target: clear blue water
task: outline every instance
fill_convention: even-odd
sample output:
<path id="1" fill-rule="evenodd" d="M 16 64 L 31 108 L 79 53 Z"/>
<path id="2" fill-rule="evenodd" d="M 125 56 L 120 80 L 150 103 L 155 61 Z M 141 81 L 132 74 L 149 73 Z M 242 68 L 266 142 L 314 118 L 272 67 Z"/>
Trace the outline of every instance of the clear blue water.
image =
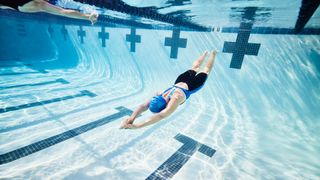
<path id="1" fill-rule="evenodd" d="M 166 1 L 125 1 L 128 5 L 140 7 L 164 7 L 157 10 L 160 14 L 172 13 L 182 19 L 209 28 L 208 32 L 181 27 L 179 36 L 183 39 L 178 50 L 172 50 L 165 40 L 180 30 L 167 22 L 137 17 L 133 18 L 124 13 L 100 9 L 102 20 L 93 27 L 88 22 L 36 14 L 27 15 L 9 11 L 0 11 L 0 179 L 142 179 L 157 177 L 178 179 L 320 179 L 319 113 L 320 105 L 320 39 L 317 33 L 292 34 L 301 1 L 197 1 L 171 4 Z M 120 122 L 149 97 L 171 85 L 179 74 L 190 68 L 193 62 L 204 50 L 219 50 L 214 67 L 203 89 L 194 95 L 171 116 L 154 125 L 136 130 L 119 130 Z M 244 48 L 245 56 L 232 58 L 234 53 L 229 53 L 227 44 L 241 40 L 248 34 L 238 30 L 242 23 L 252 24 L 252 29 L 240 28 L 249 33 L 248 42 L 238 42 L 238 49 Z M 319 8 L 304 28 L 319 29 Z M 133 28 L 141 40 L 133 48 L 127 38 Z M 137 121 L 144 121 L 152 113 L 146 112 Z M 110 22 L 105 20 L 106 15 L 120 19 Z M 150 25 L 146 29 L 140 24 L 132 24 L 133 21 Z M 102 32 L 109 33 L 104 45 Z M 85 36 L 81 39 L 81 30 L 85 31 Z M 246 17 L 245 12 L 255 13 Z M 234 67 L 230 67 L 232 62 L 237 62 Z M 243 60 L 239 69 L 239 59 Z M 252 46 L 245 43 L 260 44 Z"/>

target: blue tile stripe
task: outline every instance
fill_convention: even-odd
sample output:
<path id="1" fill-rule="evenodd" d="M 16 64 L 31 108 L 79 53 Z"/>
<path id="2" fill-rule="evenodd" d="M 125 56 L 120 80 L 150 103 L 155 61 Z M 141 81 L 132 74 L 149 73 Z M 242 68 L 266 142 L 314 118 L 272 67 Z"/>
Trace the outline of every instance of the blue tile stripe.
<path id="1" fill-rule="evenodd" d="M 176 134 L 175 139 L 184 144 L 171 156 L 161 165 L 148 177 L 145 179 L 150 180 L 162 180 L 172 178 L 183 166 L 191 157 L 196 151 L 198 151 L 210 157 L 212 157 L 216 151 L 208 146 L 198 142 L 195 140 L 182 134 Z"/>
<path id="2" fill-rule="evenodd" d="M 247 7 L 243 8 L 231 8 L 235 10 L 242 12 L 241 19 L 240 27 L 237 30 L 237 35 L 236 42 L 224 42 L 223 51 L 225 53 L 232 53 L 232 57 L 230 65 L 230 68 L 241 69 L 242 65 L 245 55 L 253 55 L 257 56 L 260 48 L 260 44 L 256 43 L 249 43 L 249 38 L 252 31 L 253 25 L 255 21 L 256 13 L 258 9 L 257 7 Z M 234 30 L 234 28 L 229 28 L 228 31 Z M 224 32 L 224 30 L 221 31 Z"/>
<path id="3" fill-rule="evenodd" d="M 285 28 L 267 27 L 253 27 L 251 30 L 251 34 L 269 34 L 278 35 L 276 34 L 283 35 L 320 35 L 320 28 L 304 28 L 301 32 L 297 33 L 296 33 L 294 28 Z M 238 27 L 222 27 L 221 33 L 238 33 L 240 30 L 240 28 Z"/>
<path id="4" fill-rule="evenodd" d="M 223 52 L 228 53 L 232 53 L 232 57 L 230 65 L 230 68 L 241 69 L 241 68 L 244 58 L 245 55 L 253 55 L 257 56 L 260 48 L 260 44 L 258 43 L 249 43 L 249 38 L 251 33 L 252 23 L 242 23 L 241 22 L 239 31 L 237 35 L 236 42 L 231 42 L 225 41 L 224 44 L 223 48 Z"/>
<path id="5" fill-rule="evenodd" d="M 202 153 L 203 154 L 208 155 L 206 156 L 212 157 L 215 153 L 216 151 L 210 147 L 206 145 L 201 145 L 198 151 Z"/>
<path id="6" fill-rule="evenodd" d="M 79 26 L 79 31 L 78 29 L 77 33 L 80 39 L 81 44 L 85 43 L 84 42 L 84 38 L 86 35 L 86 31 L 84 31 L 82 26 Z"/>
<path id="7" fill-rule="evenodd" d="M 96 128 L 104 125 L 127 115 L 131 115 L 132 111 L 122 106 L 116 108 L 119 112 L 101 119 L 95 121 L 81 126 L 67 131 L 48 138 L 42 140 L 31 144 L 20 148 L 1 155 L 0 156 L 0 165 L 8 163 L 29 155 L 33 154 L 34 153 L 45 149 L 57 144 L 74 137 L 79 135 Z"/>
<path id="8" fill-rule="evenodd" d="M 109 33 L 105 31 L 105 26 L 101 26 L 101 32 L 98 32 L 98 38 L 100 38 L 102 42 L 102 47 L 106 47 L 106 40 L 109 39 Z"/>
<path id="9" fill-rule="evenodd" d="M 43 22 L 44 23 L 57 23 L 65 25 L 80 25 L 89 27 L 93 27 L 88 21 L 82 20 L 65 18 L 65 17 L 56 16 L 44 13 L 22 13 L 10 10 L 6 10 L 2 9 L 0 12 L 1 16 L 0 17 L 9 18 L 26 19 L 28 20 L 31 19 Z M 100 26 L 122 28 L 126 28 L 134 26 L 134 27 L 142 29 L 167 30 L 172 30 L 177 27 L 170 25 L 160 25 L 162 26 L 148 24 L 137 22 L 131 19 L 122 19 L 103 15 L 99 15 L 99 21 L 94 26 Z M 290 34 L 313 35 L 320 35 L 320 28 L 304 28 L 300 33 L 295 33 L 294 28 L 265 27 L 253 27 L 251 34 Z M 201 30 L 196 30 L 184 27 L 180 27 L 181 31 L 189 31 L 208 32 L 213 30 L 211 29 L 221 29 L 221 32 L 226 33 L 238 33 L 240 27 L 220 27 L 208 28 Z M 65 28 L 63 31 L 65 35 L 65 41 L 67 36 L 67 32 Z M 264 30 L 270 28 L 273 30 L 270 32 Z"/>
<path id="10" fill-rule="evenodd" d="M 23 62 L 20 62 L 20 59 L 9 59 L 11 60 L 5 59 L 0 59 L 1 62 L 0 66 L 1 68 L 5 68 L 16 67 L 25 66 L 36 71 L 30 72 L 12 72 L 4 73 L 0 74 L 0 76 L 15 75 L 35 74 L 40 73 L 44 74 L 49 73 L 46 70 L 42 69 L 36 69 L 32 64 L 28 64 Z"/>
<path id="11" fill-rule="evenodd" d="M 39 70 L 35 72 L 16 72 L 4 73 L 0 74 L 0 76 L 10 76 L 21 75 L 32 74 L 36 74 L 40 73 L 45 74 L 48 72 L 44 70 Z"/>
<path id="12" fill-rule="evenodd" d="M 174 29 L 172 33 L 172 37 L 170 38 L 167 37 L 166 36 L 164 45 L 166 46 L 170 46 L 171 47 L 170 54 L 170 58 L 174 58 L 176 59 L 178 55 L 178 49 L 181 48 L 186 48 L 187 44 L 187 39 L 185 38 L 180 38 L 180 29 Z"/>
<path id="13" fill-rule="evenodd" d="M 183 5 L 192 4 L 191 0 L 168 0 L 168 1 L 164 3 L 169 4 L 172 6 L 179 6 Z"/>
<path id="14" fill-rule="evenodd" d="M 62 25 L 61 30 L 60 31 L 62 35 L 63 33 L 64 41 L 66 41 L 68 36 L 69 36 L 69 34 L 65 26 L 66 25 Z"/>
<path id="15" fill-rule="evenodd" d="M 4 73 L 0 74 L 0 76 L 8 76 L 21 75 L 32 74 L 36 74 L 40 72 L 12 72 L 10 73 Z"/>
<path id="16" fill-rule="evenodd" d="M 131 28 L 130 33 L 131 34 L 127 34 L 126 37 L 126 41 L 130 42 L 130 50 L 131 52 L 135 52 L 136 48 L 136 43 L 140 43 L 141 41 L 141 36 L 136 34 L 136 28 Z"/>
<path id="17" fill-rule="evenodd" d="M 29 108 L 37 106 L 39 106 L 56 102 L 67 100 L 75 98 L 84 96 L 93 97 L 97 96 L 97 95 L 89 91 L 85 90 L 81 91 L 80 92 L 80 93 L 75 95 L 71 95 L 58 98 L 51 99 L 49 100 L 45 100 L 43 101 L 30 103 L 16 106 L 14 106 L 3 108 L 0 109 L 0 115 L 1 113 L 5 113 L 7 112 L 19 110 Z"/>
<path id="18" fill-rule="evenodd" d="M 51 84 L 58 83 L 65 84 L 69 84 L 69 82 L 61 78 L 60 78 L 58 79 L 57 79 L 53 81 L 49 81 L 37 83 L 24 84 L 9 86 L 0 86 L 0 90 L 6 89 L 17 88 L 29 86 L 38 86 Z"/>

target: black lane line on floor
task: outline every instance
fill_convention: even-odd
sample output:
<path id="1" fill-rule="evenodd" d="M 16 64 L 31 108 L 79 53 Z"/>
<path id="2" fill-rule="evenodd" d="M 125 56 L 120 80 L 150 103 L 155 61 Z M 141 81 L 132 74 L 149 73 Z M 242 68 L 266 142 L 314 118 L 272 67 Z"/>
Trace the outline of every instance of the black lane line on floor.
<path id="1" fill-rule="evenodd" d="M 132 111 L 122 106 L 114 108 L 120 111 L 116 113 L 95 121 L 67 131 L 48 138 L 42 140 L 23 147 L 4 154 L 0 154 L 0 165 L 8 163 L 29 155 L 33 154 L 34 153 L 45 149 L 62 142 L 79 135 L 96 128 L 102 126 L 115 120 L 125 116 L 128 115 L 128 116 L 132 114 Z"/>
<path id="2" fill-rule="evenodd" d="M 5 113 L 7 112 L 19 110 L 29 108 L 37 106 L 39 106 L 52 103 L 66 100 L 75 98 L 84 96 L 93 97 L 97 96 L 97 95 L 87 90 L 82 90 L 84 91 L 80 91 L 80 93 L 75 95 L 71 95 L 58 98 L 51 99 L 49 100 L 45 100 L 43 101 L 30 103 L 16 106 L 14 106 L 3 108 L 0 109 L 0 115 L 1 113 Z"/>
<path id="3" fill-rule="evenodd" d="M 36 83 L 24 84 L 9 86 L 0 86 L 0 90 L 6 89 L 17 88 L 29 86 L 38 86 L 51 84 L 58 83 L 65 84 L 69 84 L 69 82 L 61 78 L 51 81 Z"/>
<path id="4" fill-rule="evenodd" d="M 215 154 L 216 150 L 193 139 L 184 135 L 179 133 L 175 137 L 175 139 L 184 144 L 170 157 L 161 165 L 148 177 L 147 176 L 146 180 L 166 180 L 173 177 L 186 163 L 196 151 L 198 151 L 204 154 L 209 157 L 211 157 Z"/>

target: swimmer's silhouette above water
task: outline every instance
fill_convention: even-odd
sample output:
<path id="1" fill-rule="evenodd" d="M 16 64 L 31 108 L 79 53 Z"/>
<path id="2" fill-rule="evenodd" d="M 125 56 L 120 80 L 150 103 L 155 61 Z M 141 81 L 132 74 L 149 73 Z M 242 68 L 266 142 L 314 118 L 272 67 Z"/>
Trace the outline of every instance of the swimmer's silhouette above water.
<path id="1" fill-rule="evenodd" d="M 43 12 L 56 15 L 79 19 L 89 20 L 93 24 L 97 21 L 98 15 L 97 13 L 86 14 L 78 11 L 69 9 L 65 9 L 55 5 L 56 4 L 58 0 L 0 0 L 0 9 L 13 9 L 26 13 L 30 13 Z"/>
<path id="2" fill-rule="evenodd" d="M 188 99 L 190 95 L 196 92 L 202 88 L 206 80 L 208 75 L 212 69 L 217 51 L 213 51 L 209 56 L 208 61 L 203 70 L 200 72 L 200 67 L 208 53 L 206 50 L 193 64 L 192 69 L 188 70 L 177 77 L 174 85 L 161 93 L 158 94 L 139 106 L 132 114 L 131 116 L 123 121 L 120 128 L 123 129 L 134 129 L 144 127 L 155 123 L 169 116 L 176 110 L 178 106 L 182 104 Z M 155 113 L 149 118 L 144 122 L 134 123 L 137 116 L 148 109 L 148 107 L 151 112 Z"/>

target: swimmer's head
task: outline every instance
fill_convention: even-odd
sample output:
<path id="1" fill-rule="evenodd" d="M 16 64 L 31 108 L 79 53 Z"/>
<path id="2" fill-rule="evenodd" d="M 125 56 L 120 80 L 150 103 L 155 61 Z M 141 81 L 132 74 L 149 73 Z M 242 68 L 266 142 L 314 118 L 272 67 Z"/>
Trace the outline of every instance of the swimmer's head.
<path id="1" fill-rule="evenodd" d="M 165 99 L 160 95 L 156 96 L 154 96 L 151 100 L 149 106 L 149 110 L 154 113 L 157 113 L 161 111 L 166 107 L 167 103 Z"/>

